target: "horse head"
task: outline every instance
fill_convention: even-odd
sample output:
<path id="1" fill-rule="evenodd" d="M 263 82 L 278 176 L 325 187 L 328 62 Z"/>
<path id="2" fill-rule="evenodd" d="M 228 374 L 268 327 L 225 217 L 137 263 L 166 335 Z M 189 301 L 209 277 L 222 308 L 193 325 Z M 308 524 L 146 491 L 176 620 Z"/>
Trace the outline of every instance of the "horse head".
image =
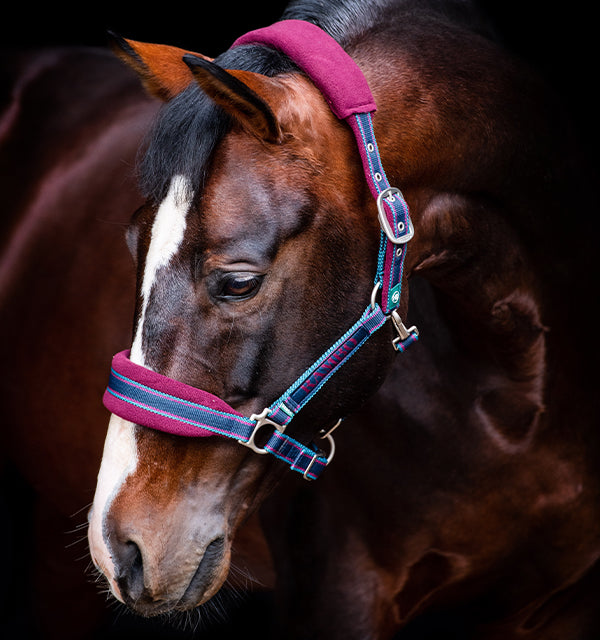
<path id="1" fill-rule="evenodd" d="M 244 50 L 229 65 L 171 47 L 120 41 L 120 54 L 140 75 L 147 89 L 166 102 L 141 166 L 148 201 L 134 216 L 126 238 L 137 267 L 137 309 L 130 358 L 133 363 L 218 397 L 244 416 L 260 413 L 356 321 L 370 301 L 381 233 L 376 214 L 364 215 L 373 204 L 350 129 L 333 115 L 322 95 L 308 79 L 293 68 L 278 74 L 235 69 L 243 63 Z M 143 427 L 112 415 L 90 520 L 89 541 L 95 564 L 107 578 L 116 597 L 144 615 L 194 607 L 210 598 L 227 579 L 233 539 L 242 522 L 260 503 L 287 470 L 280 461 L 219 437 L 184 438 Z M 379 387 L 392 361 L 391 329 L 386 328 L 364 345 L 298 416 L 288 430 L 298 442 L 310 442 L 321 429 L 331 427 Z"/>

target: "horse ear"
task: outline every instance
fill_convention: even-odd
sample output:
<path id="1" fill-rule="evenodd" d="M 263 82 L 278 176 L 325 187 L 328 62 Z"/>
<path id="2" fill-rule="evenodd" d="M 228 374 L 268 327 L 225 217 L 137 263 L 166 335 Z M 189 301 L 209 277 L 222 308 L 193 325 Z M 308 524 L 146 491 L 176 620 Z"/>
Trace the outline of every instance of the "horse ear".
<path id="1" fill-rule="evenodd" d="M 125 39 L 111 32 L 112 47 L 116 55 L 135 71 L 140 77 L 147 91 L 152 95 L 164 101 L 168 101 L 187 87 L 194 79 L 189 67 L 183 63 L 183 57 L 188 54 L 195 56 L 200 59 L 211 60 L 205 56 L 172 46 L 139 42 Z"/>
<path id="2" fill-rule="evenodd" d="M 189 67 L 194 78 L 203 91 L 231 115 L 250 133 L 268 142 L 278 143 L 283 140 L 283 133 L 268 101 L 275 99 L 275 94 L 279 87 L 276 81 L 263 75 L 246 71 L 228 71 L 203 57 L 199 57 L 192 55 L 185 55 L 184 60 Z"/>

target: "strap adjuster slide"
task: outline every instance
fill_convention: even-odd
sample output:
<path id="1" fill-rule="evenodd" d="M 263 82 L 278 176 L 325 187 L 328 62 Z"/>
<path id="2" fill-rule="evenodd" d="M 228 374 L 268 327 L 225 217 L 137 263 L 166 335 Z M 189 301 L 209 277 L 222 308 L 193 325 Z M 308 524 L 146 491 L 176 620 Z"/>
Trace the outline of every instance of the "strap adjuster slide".
<path id="1" fill-rule="evenodd" d="M 327 465 L 331 462 L 334 456 L 335 452 L 335 443 L 332 436 L 331 437 L 331 432 L 340 424 L 341 420 L 327 433 L 321 432 L 325 434 L 320 436 L 323 439 L 328 439 L 330 446 L 330 451 L 327 457 Z M 308 475 L 313 465 L 318 458 L 322 457 L 320 453 L 315 453 L 311 461 L 308 465 L 303 475 L 304 479 L 311 481 L 313 479 Z"/>

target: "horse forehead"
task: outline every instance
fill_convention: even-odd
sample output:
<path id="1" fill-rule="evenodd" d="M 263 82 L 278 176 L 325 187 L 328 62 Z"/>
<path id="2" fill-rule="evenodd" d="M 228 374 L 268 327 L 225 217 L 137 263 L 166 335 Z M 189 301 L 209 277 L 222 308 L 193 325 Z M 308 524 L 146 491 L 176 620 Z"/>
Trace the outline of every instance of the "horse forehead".
<path id="1" fill-rule="evenodd" d="M 131 360 L 142 366 L 146 365 L 143 344 L 145 327 L 151 299 L 151 295 L 156 286 L 159 274 L 167 268 L 176 254 L 180 251 L 187 228 L 187 219 L 193 195 L 190 181 L 182 176 L 174 176 L 171 181 L 169 192 L 157 210 L 151 227 L 149 243 L 146 251 L 144 267 L 140 283 L 141 309 L 137 327 L 131 350 Z"/>
<path id="2" fill-rule="evenodd" d="M 352 169 L 358 157 L 349 127 L 335 117 L 321 94 L 309 80 L 302 75 L 292 74 L 278 77 L 285 89 L 277 103 L 271 105 L 284 131 L 284 141 L 279 144 L 267 143 L 237 127 L 227 133 L 216 148 L 202 193 L 202 215 L 205 220 L 204 231 L 215 236 L 246 235 L 253 230 L 263 233 L 266 228 L 278 227 L 282 236 L 288 231 L 294 233 L 307 222 L 306 210 L 327 201 L 332 190 L 338 190 L 343 183 L 351 189 Z"/>
<path id="3" fill-rule="evenodd" d="M 224 142 L 216 157 L 202 195 L 200 211 L 204 236 L 210 247 L 261 239 L 268 244 L 297 231 L 307 223 L 306 212 L 311 209 L 318 197 L 318 190 L 314 186 L 315 169 L 293 160 L 284 149 L 264 149 L 262 144 L 246 135 L 233 133 Z"/>

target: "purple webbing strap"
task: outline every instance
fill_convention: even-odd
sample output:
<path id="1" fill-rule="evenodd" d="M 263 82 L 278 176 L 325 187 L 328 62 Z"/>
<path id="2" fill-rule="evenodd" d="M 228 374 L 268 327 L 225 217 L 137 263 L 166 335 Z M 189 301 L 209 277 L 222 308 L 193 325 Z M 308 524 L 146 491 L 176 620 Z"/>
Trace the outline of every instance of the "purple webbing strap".
<path id="1" fill-rule="evenodd" d="M 373 196 L 377 200 L 380 219 L 385 218 L 388 224 L 381 223 L 386 235 L 382 239 L 377 280 L 381 286 L 382 308 L 387 315 L 399 306 L 405 248 L 398 246 L 410 239 L 412 232 L 407 204 L 399 190 L 391 188 L 382 167 L 372 125 L 371 113 L 376 111 L 376 104 L 367 81 L 356 63 L 335 40 L 315 24 L 300 20 L 285 20 L 243 35 L 234 42 L 232 47 L 250 44 L 261 44 L 277 49 L 289 56 L 308 76 L 322 94 L 336 116 L 347 121 L 355 136 L 368 185 Z"/>
<path id="2" fill-rule="evenodd" d="M 231 438 L 252 448 L 259 453 L 270 453 L 288 464 L 291 469 L 300 473 L 307 479 L 315 480 L 327 465 L 328 459 L 323 453 L 312 447 L 304 445 L 276 429 L 260 449 L 254 443 L 255 435 L 262 425 L 254 419 L 245 417 L 219 398 L 209 393 L 167 377 L 132 362 L 129 358 L 129 351 L 123 351 L 114 356 L 108 385 L 103 398 L 104 405 L 111 413 L 137 424 L 175 435 L 189 437 L 203 437 L 217 435 Z"/>
<path id="3" fill-rule="evenodd" d="M 318 392 L 322 387 L 362 346 L 370 337 L 384 325 L 387 319 L 377 304 L 373 309 L 367 308 L 359 320 L 351 328 L 302 374 L 270 408 L 269 417 L 275 422 L 282 425 L 287 425 L 293 418 Z"/>
<path id="4" fill-rule="evenodd" d="M 203 420 L 193 419 L 189 412 L 190 407 L 201 406 L 216 417 L 223 414 L 235 416 L 235 420 L 246 420 L 243 416 L 219 398 L 207 392 L 159 374 L 130 360 L 130 351 L 122 351 L 113 357 L 110 380 L 103 399 L 104 406 L 111 412 L 134 423 L 178 435 L 190 437 L 204 437 L 214 435 L 216 430 L 207 428 Z"/>

